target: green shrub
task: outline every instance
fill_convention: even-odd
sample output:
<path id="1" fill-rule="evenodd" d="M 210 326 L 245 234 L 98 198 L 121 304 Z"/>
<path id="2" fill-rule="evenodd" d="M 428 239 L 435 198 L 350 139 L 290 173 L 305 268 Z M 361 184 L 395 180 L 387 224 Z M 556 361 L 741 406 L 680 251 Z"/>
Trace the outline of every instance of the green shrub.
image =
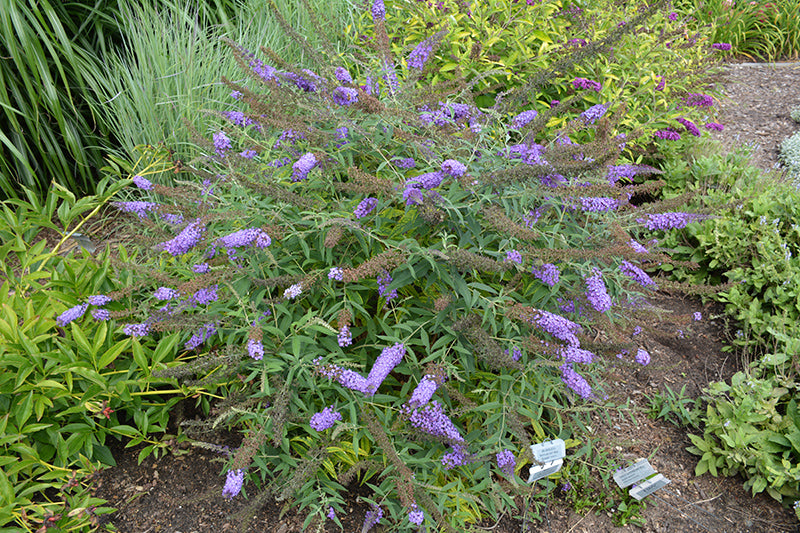
<path id="1" fill-rule="evenodd" d="M 800 385 L 793 379 L 779 378 L 773 373 L 762 378 L 743 372 L 733 375 L 730 385 L 720 382 L 712 383 L 707 392 L 709 401 L 705 415 L 703 436 L 689 434 L 693 444 L 688 451 L 701 456 L 696 469 L 696 476 L 708 472 L 715 476 L 721 475 L 730 476 L 741 474 L 745 479 L 745 487 L 755 495 L 766 490 L 771 497 L 789 504 L 800 498 L 800 419 L 796 399 Z"/>
<path id="2" fill-rule="evenodd" d="M 199 366 L 218 369 L 212 377 L 235 391 L 206 423 L 210 428 L 230 423 L 245 434 L 244 442 L 228 461 L 224 496 L 259 491 L 309 510 L 305 526 L 344 511 L 345 492 L 356 482 L 371 490 L 366 500 L 399 527 L 409 528 L 409 518 L 452 531 L 513 508 L 532 490 L 517 477 L 531 461 L 529 443 L 560 436 L 578 447 L 566 418 L 603 387 L 591 374 L 591 360 L 629 350 L 628 361 L 646 365 L 650 355 L 630 337 L 640 295 L 655 285 L 636 265 L 645 260 L 671 261 L 665 254 L 650 254 L 638 243 L 657 228 L 682 226 L 699 216 L 658 210 L 679 208 L 679 203 L 631 208 L 630 197 L 657 189 L 658 184 L 624 185 L 618 178 L 654 170 L 617 163 L 620 140 L 610 136 L 616 115 L 570 119 L 555 138 L 535 142 L 544 125 L 528 112 L 509 117 L 492 109 L 483 111 L 458 99 L 458 89 L 444 83 L 420 92 L 385 47 L 350 57 L 358 72 L 347 71 L 338 56 L 317 72 L 286 65 L 266 49 L 273 67 L 242 47 L 230 44 L 248 77 L 245 84 L 225 81 L 242 107 L 201 145 L 207 155 L 181 167 L 195 176 L 171 187 L 134 174 L 146 201 L 118 203 L 149 231 L 127 273 L 132 291 L 114 302 L 128 311 L 115 317 L 125 333 L 137 337 L 153 335 L 161 346 L 163 331 L 179 331 L 187 349 L 201 352 L 197 364 L 168 370 L 168 376 L 190 378 Z M 613 337 L 610 346 L 594 342 L 600 329 Z M 378 16 L 378 42 L 389 43 Z"/>
<path id="3" fill-rule="evenodd" d="M 712 42 L 730 44 L 732 53 L 737 55 L 765 61 L 796 58 L 800 56 L 800 20 L 797 16 L 797 0 L 753 1 L 703 0 L 675 0 L 675 7 L 694 21 L 694 26 L 698 28 L 709 28 L 712 35 Z"/>
<path id="4" fill-rule="evenodd" d="M 496 97 L 518 89 L 512 98 L 502 98 L 511 111 L 527 108 L 547 111 L 556 101 L 564 106 L 546 120 L 551 132 L 595 104 L 605 104 L 622 109 L 615 133 L 624 133 L 630 145 L 649 145 L 654 132 L 667 128 L 686 129 L 677 119 L 688 119 L 701 126 L 712 119 L 708 108 L 684 104 L 683 99 L 698 91 L 714 55 L 706 28 L 689 33 L 684 19 L 675 18 L 665 2 L 595 4 L 569 1 L 520 2 L 496 0 L 468 4 L 454 0 L 433 3 L 398 0 L 391 3 L 386 22 L 396 58 L 407 54 L 411 47 L 436 30 L 443 30 L 438 55 L 418 77 L 422 85 L 465 77 L 479 107 L 491 107 L 496 101 Z M 575 85 L 576 80 L 588 80 L 598 84 L 599 91 L 582 89 Z M 363 15 L 361 33 L 367 33 L 368 17 Z M 633 159 L 640 157 L 635 149 L 627 155 Z"/>
<path id="5" fill-rule="evenodd" d="M 86 252 L 62 255 L 58 252 L 68 239 L 61 228 L 72 227 L 74 233 L 108 201 L 124 182 L 109 186 L 107 179 L 97 185 L 99 196 L 78 199 L 60 186 L 53 189 L 42 204 L 29 192 L 30 201 L 10 200 L 2 204 L 0 224 L 0 263 L 3 267 L 0 291 L 0 413 L 0 460 L 5 474 L 0 482 L 0 524 L 15 524 L 29 531 L 52 516 L 51 524 L 66 530 L 96 521 L 94 508 L 102 501 L 89 497 L 85 477 L 100 466 L 116 464 L 105 441 L 110 436 L 149 443 L 141 457 L 164 447 L 150 435 L 166 432 L 171 407 L 196 389 L 185 386 L 173 391 L 169 381 L 150 377 L 153 370 L 175 364 L 177 335 L 167 336 L 156 349 L 127 338 L 117 340 L 108 322 L 71 320 L 80 312 L 89 314 L 86 308 L 73 307 L 79 297 L 99 296 L 116 288 L 108 251 L 93 257 Z M 50 251 L 47 240 L 38 236 L 43 228 L 61 235 L 58 244 Z M 91 313 L 104 309 L 105 305 L 91 305 Z"/>
<path id="6" fill-rule="evenodd" d="M 790 179 L 794 180 L 796 183 L 800 183 L 800 155 L 800 132 L 796 132 L 781 143 L 781 152 L 780 156 L 784 166 L 785 166 Z"/>

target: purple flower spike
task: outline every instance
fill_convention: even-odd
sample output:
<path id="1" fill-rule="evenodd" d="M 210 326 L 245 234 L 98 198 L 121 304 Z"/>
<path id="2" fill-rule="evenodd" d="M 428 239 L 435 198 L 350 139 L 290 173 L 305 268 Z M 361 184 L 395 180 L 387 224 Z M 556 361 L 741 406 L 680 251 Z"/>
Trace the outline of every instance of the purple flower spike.
<path id="1" fill-rule="evenodd" d="M 341 413 L 334 411 L 333 406 L 329 406 L 322 411 L 314 414 L 311 418 L 309 424 L 312 428 L 319 432 L 323 431 L 332 427 L 336 421 L 341 421 L 342 417 Z"/>
<path id="2" fill-rule="evenodd" d="M 375 362 L 372 369 L 366 379 L 366 394 L 370 395 L 374 395 L 380 385 L 393 369 L 402 359 L 406 351 L 403 343 L 396 343 L 395 345 L 383 349 L 381 354 Z"/>
<path id="3" fill-rule="evenodd" d="M 710 123 L 705 124 L 705 128 L 709 130 L 718 131 L 723 131 L 725 127 L 721 124 L 712 122 Z"/>
<path id="4" fill-rule="evenodd" d="M 686 227 L 689 223 L 700 220 L 704 220 L 707 216 L 698 214 L 681 212 L 668 212 L 657 214 L 648 214 L 646 218 L 640 218 L 635 221 L 639 223 L 649 230 L 657 230 L 680 229 Z"/>
<path id="5" fill-rule="evenodd" d="M 361 218 L 365 217 L 371 213 L 376 207 L 378 202 L 377 198 L 371 197 L 367 197 L 360 202 L 354 211 L 354 216 L 357 218 Z"/>
<path id="6" fill-rule="evenodd" d="M 371 10 L 372 15 L 374 23 L 385 20 L 386 11 L 385 6 L 383 0 L 374 0 Z"/>
<path id="7" fill-rule="evenodd" d="M 347 84 L 352 84 L 353 82 L 352 78 L 348 70 L 342 67 L 336 67 L 334 74 L 336 78 L 340 83 Z"/>
<path id="8" fill-rule="evenodd" d="M 591 398 L 592 394 L 592 390 L 591 387 L 585 379 L 576 372 L 571 363 L 566 363 L 560 367 L 562 374 L 562 381 L 572 390 L 582 398 L 587 399 Z"/>
<path id="9" fill-rule="evenodd" d="M 328 278 L 332 280 L 341 281 L 343 280 L 343 272 L 342 268 L 338 267 L 332 267 L 329 272 L 328 274 Z"/>
<path id="10" fill-rule="evenodd" d="M 513 477 L 516 464 L 515 458 L 513 453 L 509 450 L 504 450 L 496 454 L 496 459 L 498 468 L 505 474 L 509 477 Z"/>
<path id="11" fill-rule="evenodd" d="M 338 345 L 343 348 L 352 345 L 352 334 L 350 331 L 349 326 L 345 325 L 341 329 L 337 336 Z"/>
<path id="12" fill-rule="evenodd" d="M 136 175 L 132 178 L 134 184 L 138 187 L 144 190 L 152 190 L 153 186 L 152 182 L 141 176 Z"/>
<path id="13" fill-rule="evenodd" d="M 302 284 L 293 284 L 285 290 L 283 295 L 287 300 L 291 300 L 297 298 L 302 292 Z"/>
<path id="14" fill-rule="evenodd" d="M 216 153 L 221 157 L 224 157 L 231 148 L 231 141 L 224 132 L 221 131 L 213 134 L 213 140 Z"/>
<path id="15" fill-rule="evenodd" d="M 159 244 L 157 247 L 169 253 L 173 256 L 179 256 L 186 253 L 200 242 L 202 235 L 205 231 L 205 226 L 200 219 L 196 219 L 195 221 L 189 224 L 174 238 L 168 241 Z"/>
<path id="16" fill-rule="evenodd" d="M 226 480 L 223 490 L 222 496 L 230 500 L 240 493 L 244 480 L 245 473 L 243 469 L 239 469 L 235 470 L 228 470 Z"/>
<path id="17" fill-rule="evenodd" d="M 681 136 L 674 128 L 665 128 L 667 129 L 658 130 L 653 134 L 657 138 L 667 140 L 680 140 Z"/>
<path id="18" fill-rule="evenodd" d="M 145 201 L 132 201 L 130 202 L 113 202 L 112 205 L 121 211 L 135 214 L 140 218 L 146 218 L 148 211 L 156 211 L 161 207 L 159 204 Z"/>
<path id="19" fill-rule="evenodd" d="M 727 43 L 716 43 L 712 44 L 712 49 L 722 51 L 727 51 L 731 50 L 731 44 Z"/>
<path id="20" fill-rule="evenodd" d="M 105 321 L 111 318 L 109 311 L 104 309 L 94 309 L 90 312 L 93 318 L 98 321 Z"/>
<path id="21" fill-rule="evenodd" d="M 620 270 L 626 275 L 634 279 L 636 282 L 645 287 L 650 286 L 657 288 L 656 283 L 641 269 L 635 265 L 627 261 L 623 261 L 620 265 Z"/>
<path id="22" fill-rule="evenodd" d="M 356 88 L 338 87 L 332 92 L 332 99 L 335 104 L 342 106 L 349 106 L 358 102 L 358 92 Z"/>
<path id="23" fill-rule="evenodd" d="M 123 326 L 123 334 L 133 337 L 142 337 L 148 335 L 150 328 L 150 324 L 145 322 L 146 323 L 131 324 L 127 324 Z"/>
<path id="24" fill-rule="evenodd" d="M 576 89 L 590 89 L 595 91 L 600 92 L 602 88 L 602 84 L 598 82 L 591 80 L 583 78 L 576 78 L 573 82 L 573 87 Z"/>
<path id="25" fill-rule="evenodd" d="M 164 301 L 176 298 L 180 295 L 176 290 L 166 287 L 160 287 L 153 293 L 153 297 L 160 301 Z"/>
<path id="26" fill-rule="evenodd" d="M 56 319 L 58 326 L 63 327 L 75 320 L 83 316 L 89 305 L 85 303 L 73 307 L 65 311 Z"/>
<path id="27" fill-rule="evenodd" d="M 416 46 L 409 55 L 407 61 L 408 67 L 422 70 L 425 64 L 429 58 L 433 50 L 434 40 L 431 38 L 427 38 Z"/>
<path id="28" fill-rule="evenodd" d="M 408 404 L 413 407 L 419 407 L 427 403 L 431 398 L 437 389 L 439 384 L 436 378 L 430 375 L 425 375 L 414 390 Z"/>
<path id="29" fill-rule="evenodd" d="M 95 306 L 102 306 L 112 301 L 110 297 L 101 294 L 99 295 L 93 295 L 88 297 L 87 300 L 88 303 Z"/>
<path id="30" fill-rule="evenodd" d="M 375 525 L 379 524 L 380 521 L 383 515 L 383 511 L 378 505 L 373 505 L 372 509 L 368 511 L 365 517 L 365 520 L 362 526 L 361 533 L 365 533 L 371 530 Z"/>
<path id="31" fill-rule="evenodd" d="M 522 264 L 522 257 L 520 253 L 516 250 L 511 250 L 506 253 L 506 257 L 503 262 L 510 262 L 518 264 Z"/>
<path id="32" fill-rule="evenodd" d="M 645 349 L 639 348 L 636 355 L 634 359 L 635 359 L 636 363 L 641 364 L 639 365 L 645 366 L 649 364 L 651 359 L 650 360 L 650 355 Z"/>
<path id="33" fill-rule="evenodd" d="M 593 308 L 597 311 L 602 313 L 609 310 L 612 305 L 611 299 L 607 292 L 601 273 L 598 269 L 593 269 L 593 275 L 585 279 L 587 287 L 586 296 Z"/>
<path id="34" fill-rule="evenodd" d="M 536 110 L 528 110 L 522 112 L 515 116 L 512 120 L 512 127 L 518 130 L 522 128 L 532 121 L 538 114 Z"/>
<path id="35" fill-rule="evenodd" d="M 292 165 L 293 172 L 292 177 L 292 181 L 295 182 L 301 181 L 305 179 L 310 171 L 317 165 L 317 158 L 311 153 L 306 153 L 298 159 L 299 160 Z"/>
<path id="36" fill-rule="evenodd" d="M 249 339 L 247 345 L 248 355 L 255 360 L 259 360 L 263 359 L 264 351 L 263 345 L 260 341 L 253 339 Z"/>
<path id="37" fill-rule="evenodd" d="M 452 159 L 448 159 L 442 163 L 441 168 L 442 172 L 451 176 L 458 177 L 463 176 L 467 169 L 466 166 L 458 161 Z"/>
<path id="38" fill-rule="evenodd" d="M 559 268 L 556 265 L 547 263 L 543 265 L 540 269 L 532 269 L 532 274 L 544 283 L 551 287 L 558 283 L 560 276 Z"/>
<path id="39" fill-rule="evenodd" d="M 424 521 L 424 514 L 422 510 L 421 511 L 415 503 L 408 515 L 408 518 L 410 522 L 418 526 L 422 525 Z"/>
<path id="40" fill-rule="evenodd" d="M 580 115 L 584 122 L 588 124 L 593 124 L 607 112 L 608 106 L 605 104 L 597 104 L 584 111 Z"/>
<path id="41" fill-rule="evenodd" d="M 700 131 L 696 125 L 691 121 L 687 119 L 681 117 L 676 120 L 681 123 L 691 135 L 700 137 Z"/>
<path id="42" fill-rule="evenodd" d="M 404 410 L 412 427 L 426 434 L 443 439 L 449 442 L 463 443 L 464 440 L 457 428 L 446 414 L 442 405 L 436 401 L 432 401 L 419 408 L 412 408 L 409 406 L 404 406 Z"/>

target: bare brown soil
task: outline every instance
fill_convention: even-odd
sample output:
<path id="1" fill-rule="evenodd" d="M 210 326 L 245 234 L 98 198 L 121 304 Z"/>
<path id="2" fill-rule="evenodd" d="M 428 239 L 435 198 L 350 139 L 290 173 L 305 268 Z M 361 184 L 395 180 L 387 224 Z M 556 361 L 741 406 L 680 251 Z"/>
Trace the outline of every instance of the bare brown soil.
<path id="1" fill-rule="evenodd" d="M 482 530 L 495 533 L 560 532 L 612 533 L 631 532 L 723 532 L 784 533 L 800 531 L 795 515 L 764 494 L 753 497 L 742 488 L 742 478 L 715 478 L 709 475 L 693 476 L 697 458 L 685 450 L 690 444 L 686 429 L 647 417 L 649 398 L 668 387 L 677 392 L 685 385 L 687 395 L 695 398 L 710 381 L 729 379 L 742 366 L 735 357 L 722 350 L 725 333 L 721 310 L 702 306 L 699 300 L 661 293 L 654 303 L 664 310 L 641 335 L 653 359 L 647 368 L 615 360 L 605 362 L 606 393 L 617 408 L 596 410 L 587 429 L 595 448 L 628 464 L 646 456 L 657 470 L 671 480 L 670 484 L 645 500 L 644 526 L 615 527 L 607 513 L 585 508 L 580 515 L 573 511 L 562 494 L 555 490 L 546 510 L 538 509 L 542 521 L 522 520 L 506 514 L 497 524 L 483 524 Z M 302 531 L 302 515 L 291 509 L 284 513 L 284 502 L 248 500 L 240 496 L 229 502 L 221 496 L 223 464 L 217 454 L 196 448 L 180 449 L 157 460 L 150 458 L 137 465 L 137 449 L 114 449 L 117 466 L 100 473 L 95 488 L 97 495 L 119 510 L 104 517 L 102 526 L 126 533 L 196 533 L 227 531 L 291 533 Z M 789 110 L 800 103 L 800 63 L 791 66 L 731 65 L 721 79 L 729 98 L 721 102 L 721 122 L 727 125 L 725 131 L 713 134 L 729 148 L 741 143 L 757 144 L 754 164 L 766 170 L 777 165 L 777 145 L 797 127 L 788 116 Z M 352 488 L 349 513 L 341 518 L 347 532 L 359 532 L 367 507 L 359 500 L 357 487 Z M 684 318 L 699 310 L 705 318 L 686 329 Z M 324 531 L 339 531 L 330 522 Z"/>

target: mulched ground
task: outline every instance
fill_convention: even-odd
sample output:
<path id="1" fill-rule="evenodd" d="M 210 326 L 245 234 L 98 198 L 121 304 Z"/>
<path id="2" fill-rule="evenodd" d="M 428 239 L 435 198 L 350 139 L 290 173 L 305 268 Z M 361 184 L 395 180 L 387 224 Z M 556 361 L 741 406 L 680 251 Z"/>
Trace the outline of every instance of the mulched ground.
<path id="1" fill-rule="evenodd" d="M 656 302 L 665 312 L 643 333 L 653 360 L 647 368 L 614 361 L 605 362 L 606 394 L 622 408 L 596 410 L 588 433 L 596 448 L 628 462 L 647 456 L 654 467 L 672 481 L 667 487 L 646 499 L 645 526 L 615 527 L 607 514 L 587 509 L 581 516 L 571 510 L 564 497 L 554 494 L 546 510 L 540 510 L 541 523 L 505 516 L 496 524 L 484 524 L 479 529 L 496 533 L 557 532 L 735 532 L 784 533 L 800 531 L 795 515 L 763 494 L 754 498 L 743 489 L 741 478 L 693 477 L 697 458 L 684 450 L 690 443 L 685 430 L 662 420 L 654 421 L 647 417 L 648 397 L 667 386 L 678 392 L 685 384 L 688 395 L 695 398 L 710 381 L 727 379 L 741 367 L 736 358 L 721 350 L 725 334 L 720 310 L 703 306 L 698 300 L 662 293 Z M 139 466 L 136 461 L 138 449 L 113 449 L 118 465 L 99 474 L 94 493 L 119 511 L 103 517 L 102 524 L 123 533 L 179 533 L 233 531 L 290 533 L 302 531 L 302 516 L 291 510 L 284 512 L 284 502 L 247 500 L 239 497 L 230 502 L 221 497 L 223 465 L 218 455 L 197 448 L 180 449 L 158 460 L 149 457 Z M 731 148 L 740 143 L 758 144 L 755 165 L 768 170 L 776 165 L 778 144 L 798 127 L 788 117 L 789 110 L 800 103 L 800 63 L 775 67 L 767 65 L 731 65 L 720 79 L 729 97 L 721 103 L 721 122 L 727 125 L 725 131 L 713 134 Z M 352 487 L 349 514 L 342 517 L 347 532 L 358 532 L 368 507 L 359 500 L 357 487 Z M 681 319 L 699 310 L 705 318 L 687 331 Z M 339 531 L 329 523 L 324 531 Z"/>

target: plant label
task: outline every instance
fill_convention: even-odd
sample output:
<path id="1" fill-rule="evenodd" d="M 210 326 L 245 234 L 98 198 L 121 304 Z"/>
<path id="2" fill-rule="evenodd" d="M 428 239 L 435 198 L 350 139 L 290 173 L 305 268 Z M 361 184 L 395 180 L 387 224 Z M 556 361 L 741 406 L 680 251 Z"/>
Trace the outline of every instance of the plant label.
<path id="1" fill-rule="evenodd" d="M 531 450 L 536 461 L 540 463 L 550 463 L 564 458 L 566 454 L 565 443 L 562 439 L 556 439 L 554 440 L 540 443 L 530 446 Z"/>
<path id="2" fill-rule="evenodd" d="M 613 476 L 614 480 L 620 488 L 625 488 L 655 473 L 655 471 L 647 459 L 642 459 L 631 465 L 618 471 Z"/>
<path id="3" fill-rule="evenodd" d="M 560 458 L 558 460 L 538 465 L 531 466 L 529 476 L 528 483 L 532 483 L 538 480 L 553 474 L 557 472 L 561 469 L 563 462 Z"/>
<path id="4" fill-rule="evenodd" d="M 639 485 L 631 489 L 628 493 L 635 499 L 640 500 L 670 483 L 669 479 L 665 478 L 662 474 L 659 474 L 646 480 Z"/>

